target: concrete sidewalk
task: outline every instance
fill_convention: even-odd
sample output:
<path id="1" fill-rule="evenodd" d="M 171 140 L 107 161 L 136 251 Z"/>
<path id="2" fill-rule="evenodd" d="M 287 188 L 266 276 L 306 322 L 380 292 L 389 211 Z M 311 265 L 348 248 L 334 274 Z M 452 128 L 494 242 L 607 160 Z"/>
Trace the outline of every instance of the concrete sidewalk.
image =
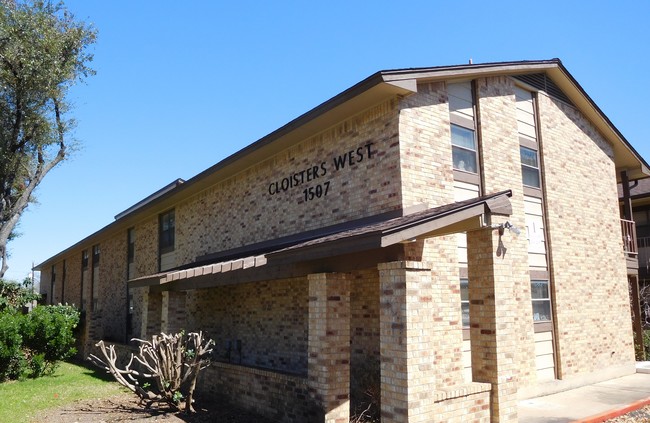
<path id="1" fill-rule="evenodd" d="M 555 423 L 580 421 L 589 422 L 603 421 L 608 418 L 612 418 L 641 407 L 650 403 L 650 362 L 645 370 L 643 364 L 639 363 L 636 374 L 626 376 L 546 396 L 520 401 L 518 407 L 519 422 L 526 423 Z M 648 370 L 649 373 L 640 373 Z"/>

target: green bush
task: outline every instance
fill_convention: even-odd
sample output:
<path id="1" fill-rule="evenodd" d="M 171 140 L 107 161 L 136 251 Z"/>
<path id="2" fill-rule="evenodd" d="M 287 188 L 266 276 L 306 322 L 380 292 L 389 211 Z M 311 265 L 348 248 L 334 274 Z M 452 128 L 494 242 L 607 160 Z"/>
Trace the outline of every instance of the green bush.
<path id="1" fill-rule="evenodd" d="M 67 359 L 76 353 L 74 335 L 73 331 L 79 322 L 79 312 L 72 306 L 57 305 L 59 306 L 38 306 L 27 315 L 23 322 L 22 328 L 23 342 L 23 350 L 29 353 L 30 362 L 37 359 L 37 363 L 29 363 L 32 371 L 37 370 L 35 377 L 52 372 L 58 361 Z"/>
<path id="2" fill-rule="evenodd" d="M 23 316 L 13 311 L 0 312 L 0 382 L 9 379 L 19 379 L 23 374 L 25 365 L 25 361 L 22 350 L 21 324 L 23 319 Z"/>
<path id="3" fill-rule="evenodd" d="M 33 355 L 30 359 L 28 367 L 30 371 L 30 377 L 35 378 L 41 377 L 51 371 L 51 368 L 45 360 L 45 355 L 41 353 Z"/>
<path id="4" fill-rule="evenodd" d="M 67 359 L 76 353 L 74 334 L 74 329 L 79 322 L 79 312 L 72 306 L 38 306 L 28 314 L 21 314 L 14 309 L 8 308 L 0 312 L 0 381 L 30 377 L 39 377 L 54 371 L 59 361 Z"/>

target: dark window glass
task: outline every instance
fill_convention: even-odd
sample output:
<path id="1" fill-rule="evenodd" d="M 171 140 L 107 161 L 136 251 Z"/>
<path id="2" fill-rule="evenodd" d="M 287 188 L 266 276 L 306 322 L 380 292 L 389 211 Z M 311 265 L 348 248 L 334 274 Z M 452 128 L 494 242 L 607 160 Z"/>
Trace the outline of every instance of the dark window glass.
<path id="1" fill-rule="evenodd" d="M 93 255 L 93 266 L 95 267 L 99 265 L 100 257 L 100 249 L 99 245 L 96 245 L 92 247 Z"/>
<path id="2" fill-rule="evenodd" d="M 451 124 L 451 135 L 452 149 L 453 167 L 454 169 L 471 173 L 477 173 L 477 157 L 475 136 L 473 130 Z"/>
<path id="3" fill-rule="evenodd" d="M 86 270 L 88 267 L 89 262 L 88 261 L 89 258 L 87 249 L 86 251 L 85 249 L 83 252 L 82 250 L 82 270 Z"/>
<path id="4" fill-rule="evenodd" d="M 160 233 L 160 253 L 162 254 L 174 251 L 175 243 L 175 215 L 173 210 L 160 215 L 160 223 L 159 227 Z"/>

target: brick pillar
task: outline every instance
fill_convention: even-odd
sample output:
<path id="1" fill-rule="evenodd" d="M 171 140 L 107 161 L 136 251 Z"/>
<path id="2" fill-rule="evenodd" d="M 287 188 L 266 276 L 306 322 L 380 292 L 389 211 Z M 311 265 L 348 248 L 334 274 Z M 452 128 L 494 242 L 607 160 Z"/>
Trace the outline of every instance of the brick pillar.
<path id="1" fill-rule="evenodd" d="M 516 359 L 517 355 L 518 341 L 515 322 L 517 314 L 517 307 L 530 307 L 530 302 L 520 303 L 516 301 L 516 282 L 519 278 L 513 270 L 519 264 L 512 261 L 522 258 L 507 251 L 512 237 L 507 231 L 501 237 L 499 229 L 486 229 L 467 232 L 471 340 L 472 348 L 472 372 L 474 381 L 491 383 L 491 422 L 517 422 L 517 412 L 518 363 Z"/>
<path id="2" fill-rule="evenodd" d="M 435 394 L 436 390 L 435 359 L 436 346 L 434 341 L 433 290 L 431 269 L 420 262 L 396 262 L 379 264 L 380 286 L 380 343 L 381 365 L 381 418 L 383 423 L 430 422 L 435 420 Z"/>
<path id="3" fill-rule="evenodd" d="M 186 320 L 186 292 L 166 291 L 162 292 L 161 306 L 160 331 L 167 334 L 175 333 L 179 332 L 185 328 Z"/>
<path id="4" fill-rule="evenodd" d="M 324 423 L 348 423 L 350 415 L 350 284 L 346 274 L 330 273 L 308 275 L 309 291 L 309 324 L 308 347 L 308 381 L 310 391 L 315 398 L 319 407 L 322 407 Z"/>
<path id="5" fill-rule="evenodd" d="M 162 295 L 158 292 L 153 292 L 148 288 L 144 288 L 143 296 L 142 319 L 142 328 L 141 333 L 142 339 L 149 339 L 152 335 L 161 333 L 162 302 Z"/>

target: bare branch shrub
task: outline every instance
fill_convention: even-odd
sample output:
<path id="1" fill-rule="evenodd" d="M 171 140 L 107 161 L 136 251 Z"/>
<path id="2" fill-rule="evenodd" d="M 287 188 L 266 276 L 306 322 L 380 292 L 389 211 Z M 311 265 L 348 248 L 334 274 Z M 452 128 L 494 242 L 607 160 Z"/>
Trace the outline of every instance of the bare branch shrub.
<path id="1" fill-rule="evenodd" d="M 104 359 L 91 354 L 88 359 L 94 364 L 106 370 L 121 384 L 136 394 L 148 408 L 154 403 L 166 403 L 178 409 L 188 412 L 194 412 L 193 403 L 193 396 L 199 372 L 210 364 L 209 357 L 212 351 L 213 340 L 205 340 L 202 332 L 186 334 L 182 332 L 175 334 L 166 334 L 154 335 L 151 342 L 138 339 L 132 339 L 140 344 L 138 355 L 132 354 L 128 364 L 121 370 L 117 365 L 117 355 L 114 345 L 106 345 L 103 341 L 99 341 L 96 345 L 102 352 Z"/>

